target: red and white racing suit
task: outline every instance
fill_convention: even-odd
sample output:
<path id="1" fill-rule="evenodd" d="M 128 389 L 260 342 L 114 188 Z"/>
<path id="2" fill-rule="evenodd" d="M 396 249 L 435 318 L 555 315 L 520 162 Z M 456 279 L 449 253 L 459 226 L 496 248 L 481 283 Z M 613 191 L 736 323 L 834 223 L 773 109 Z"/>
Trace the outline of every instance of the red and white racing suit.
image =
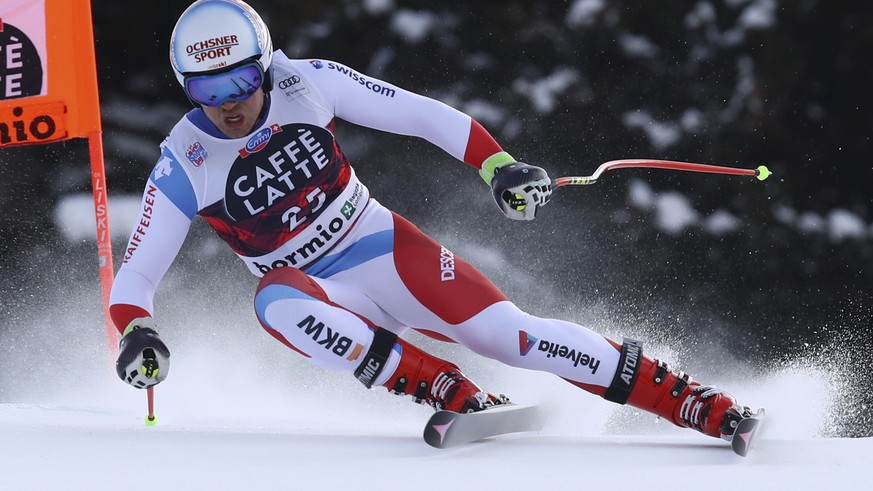
<path id="1" fill-rule="evenodd" d="M 291 60 L 278 50 L 272 61 L 273 84 L 265 114 L 249 136 L 232 140 L 221 134 L 198 108 L 190 112 L 172 129 L 145 187 L 140 218 L 132 234 L 111 294 L 111 316 L 120 331 L 134 318 L 153 314 L 154 291 L 182 245 L 194 215 L 203 217 L 261 281 L 254 300 L 257 317 L 270 334 L 324 368 L 354 372 L 374 340 L 373 325 L 401 334 L 411 326 L 435 337 L 453 340 L 482 355 L 513 366 L 550 372 L 601 395 L 614 379 L 621 349 L 604 337 L 578 324 L 531 316 L 515 306 L 483 274 L 370 197 L 334 138 L 334 118 L 383 131 L 421 137 L 475 168 L 503 150 L 476 121 L 447 105 L 364 75 L 338 63 L 321 60 Z M 394 352 L 374 384 L 381 384 L 392 375 L 400 355 Z"/>

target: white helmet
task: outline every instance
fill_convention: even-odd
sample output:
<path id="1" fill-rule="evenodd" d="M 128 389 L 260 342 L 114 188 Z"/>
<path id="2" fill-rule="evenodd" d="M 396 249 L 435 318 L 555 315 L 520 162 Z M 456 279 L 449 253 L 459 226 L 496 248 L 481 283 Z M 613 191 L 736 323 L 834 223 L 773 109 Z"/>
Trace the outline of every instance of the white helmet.
<path id="1" fill-rule="evenodd" d="M 256 11 L 241 0 L 198 0 L 188 7 L 179 18 L 173 31 L 170 43 L 170 60 L 177 79 L 184 86 L 185 77 L 191 75 L 204 75 L 214 71 L 218 72 L 247 60 L 257 60 L 261 66 L 263 73 L 267 75 L 272 59 L 272 44 L 269 30 Z M 264 90 L 270 90 L 268 84 Z"/>

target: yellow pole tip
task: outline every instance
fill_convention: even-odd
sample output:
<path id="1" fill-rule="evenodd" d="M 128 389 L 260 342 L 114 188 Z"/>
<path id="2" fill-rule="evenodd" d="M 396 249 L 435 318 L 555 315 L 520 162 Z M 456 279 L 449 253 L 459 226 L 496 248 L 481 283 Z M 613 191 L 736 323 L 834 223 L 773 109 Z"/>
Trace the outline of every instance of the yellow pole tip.
<path id="1" fill-rule="evenodd" d="M 758 180 L 763 181 L 767 179 L 771 174 L 770 170 L 766 167 L 766 166 L 762 165 L 756 168 L 757 173 L 756 176 Z"/>

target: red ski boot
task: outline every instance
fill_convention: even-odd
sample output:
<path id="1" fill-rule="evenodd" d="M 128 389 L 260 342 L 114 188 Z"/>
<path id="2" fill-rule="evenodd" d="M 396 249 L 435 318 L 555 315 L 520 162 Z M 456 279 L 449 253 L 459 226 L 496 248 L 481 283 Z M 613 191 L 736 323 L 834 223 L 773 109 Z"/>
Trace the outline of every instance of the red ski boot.
<path id="1" fill-rule="evenodd" d="M 447 410 L 462 413 L 479 411 L 496 405 L 508 403 L 508 398 L 489 394 L 465 376 L 456 365 L 427 353 L 384 330 L 378 330 L 373 345 L 355 376 L 369 387 L 375 379 L 375 375 L 367 377 L 369 384 L 360 376 L 368 371 L 366 367 L 380 364 L 379 359 L 386 361 L 390 355 L 386 348 L 393 350 L 396 343 L 401 355 L 399 363 L 393 374 L 382 385 L 395 394 L 412 395 L 416 403 L 430 405 L 436 410 Z"/>
<path id="2" fill-rule="evenodd" d="M 642 356 L 642 344 L 626 340 L 623 346 L 618 370 L 612 385 L 604 395 L 605 399 L 639 408 L 665 418 L 680 426 L 692 428 L 710 436 L 730 440 L 739 421 L 751 415 L 750 409 L 738 404 L 733 396 L 716 388 L 702 385 L 683 372 L 673 372 L 666 363 Z"/>
<path id="3" fill-rule="evenodd" d="M 461 413 L 476 412 L 495 405 L 507 403 L 508 399 L 504 396 L 495 396 L 486 392 L 462 373 L 456 365 L 426 353 L 402 340 L 398 340 L 402 347 L 402 353 L 400 364 L 384 386 L 393 393 L 412 395 L 417 403 L 425 403 L 437 410 L 447 410 Z"/>

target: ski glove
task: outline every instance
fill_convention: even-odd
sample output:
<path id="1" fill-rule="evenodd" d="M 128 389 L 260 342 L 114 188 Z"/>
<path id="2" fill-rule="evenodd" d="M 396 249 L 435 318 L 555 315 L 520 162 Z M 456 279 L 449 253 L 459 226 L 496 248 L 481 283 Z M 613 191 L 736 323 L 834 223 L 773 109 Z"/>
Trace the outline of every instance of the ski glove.
<path id="1" fill-rule="evenodd" d="M 127 383 L 139 389 L 146 388 L 156 385 L 166 378 L 170 363 L 170 353 L 166 345 L 159 337 L 155 329 L 155 321 L 150 317 L 136 318 L 128 325 L 120 342 L 116 370 L 120 378 Z"/>
<path id="2" fill-rule="evenodd" d="M 516 162 L 495 169 L 490 184 L 494 198 L 502 212 L 509 218 L 515 220 L 533 220 L 536 216 L 538 210 L 549 201 L 552 191 L 551 181 L 544 169 L 521 162 Z"/>

